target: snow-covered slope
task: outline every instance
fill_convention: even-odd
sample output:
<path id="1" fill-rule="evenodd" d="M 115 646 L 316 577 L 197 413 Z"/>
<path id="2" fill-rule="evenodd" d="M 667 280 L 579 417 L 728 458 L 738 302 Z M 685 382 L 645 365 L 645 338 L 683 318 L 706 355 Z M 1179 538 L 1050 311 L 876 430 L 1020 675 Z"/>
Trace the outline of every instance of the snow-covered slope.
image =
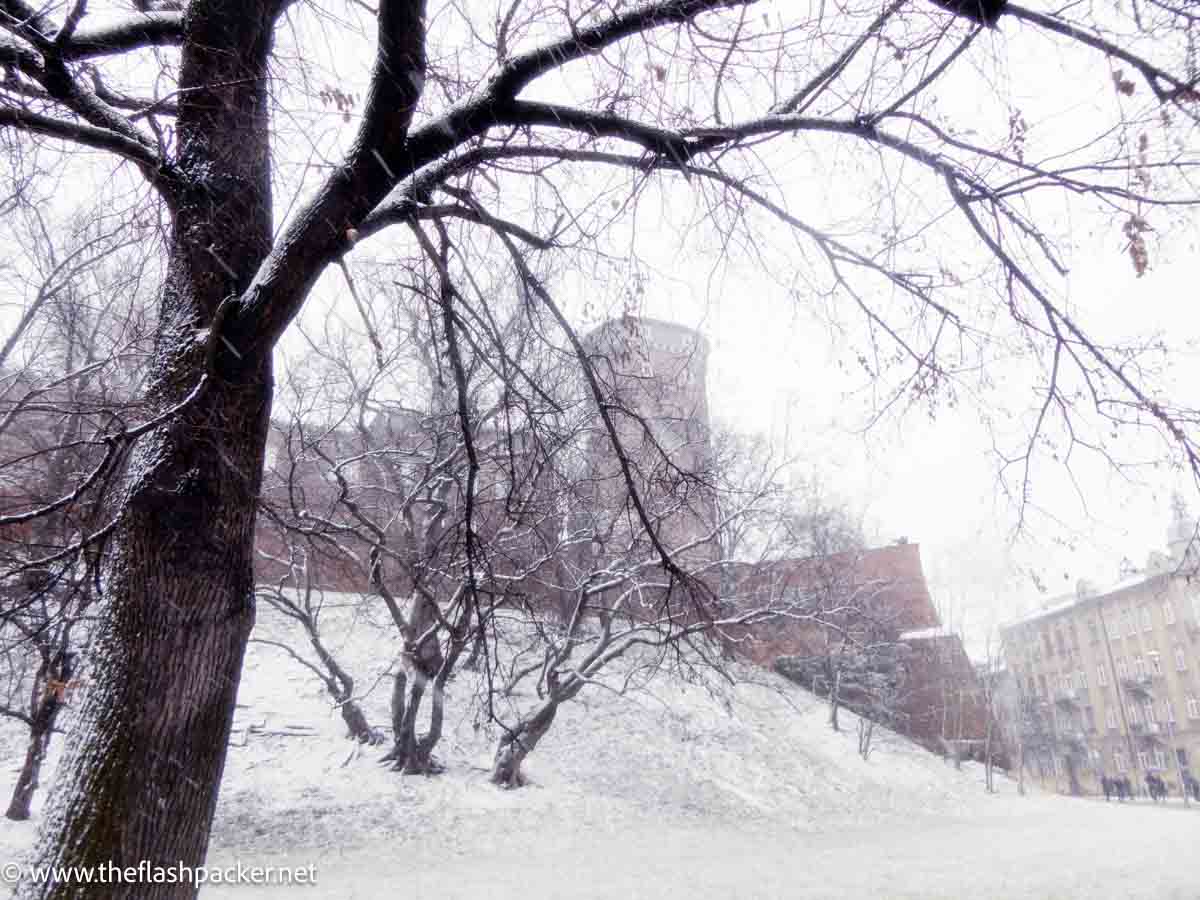
<path id="1" fill-rule="evenodd" d="M 383 748 L 358 750 L 343 737 L 343 726 L 315 677 L 274 647 L 257 644 L 249 652 L 213 840 L 212 861 L 222 863 L 318 865 L 318 887 L 290 890 L 314 898 L 393 896 L 663 896 L 664 877 L 685 896 L 781 896 L 854 896 L 810 881 L 812 862 L 788 870 L 789 848 L 828 849 L 830 863 L 846 876 L 840 855 L 863 841 L 864 865 L 874 857 L 865 844 L 924 833 L 951 837 L 956 822 L 994 822 L 1081 802 L 1049 797 L 1018 800 L 1012 782 L 999 778 L 1000 798 L 985 794 L 981 767 L 968 764 L 959 770 L 895 735 L 877 732 L 875 751 L 866 762 L 856 752 L 855 718 L 843 712 L 843 732 L 830 731 L 824 705 L 775 675 L 750 668 L 737 669 L 741 683 L 716 689 L 667 677 L 626 698 L 597 687 L 563 709 L 551 732 L 525 764 L 530 786 L 506 793 L 486 781 L 495 738 L 472 707 L 476 676 L 464 672 L 452 685 L 447 734 L 437 754 L 447 771 L 437 778 L 402 777 L 376 764 Z M 348 610 L 331 617 L 337 627 L 336 651 L 359 681 L 371 722 L 385 725 L 390 684 L 384 675 L 397 650 L 387 630 Z M 10 861 L 32 838 L 35 823 L 0 825 L 0 857 Z M 3 790 L 10 790 L 20 761 L 18 737 L 11 728 L 3 734 Z M 209 888 L 201 896 L 214 897 L 273 894 L 261 888 Z M 260 634 L 278 637 L 280 623 L 264 610 Z M 705 872 L 706 887 L 686 890 L 690 873 Z M 907 896 L 897 882 L 880 896 Z"/>

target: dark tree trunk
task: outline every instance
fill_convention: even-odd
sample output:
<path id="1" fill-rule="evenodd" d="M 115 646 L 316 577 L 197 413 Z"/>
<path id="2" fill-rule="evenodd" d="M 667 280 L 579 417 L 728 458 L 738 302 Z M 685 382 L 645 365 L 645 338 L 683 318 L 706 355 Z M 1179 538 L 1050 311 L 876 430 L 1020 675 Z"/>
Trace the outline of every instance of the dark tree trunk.
<path id="1" fill-rule="evenodd" d="M 840 731 L 839 715 L 840 703 L 841 671 L 839 667 L 835 672 L 832 679 L 829 699 L 830 705 L 830 724 L 835 733 Z"/>
<path id="2" fill-rule="evenodd" d="M 496 750 L 491 777 L 492 783 L 508 789 L 520 787 L 525 783 L 521 768 L 522 764 L 549 730 L 556 716 L 558 708 L 567 697 L 551 696 L 535 711 L 502 737 Z"/>
<path id="3" fill-rule="evenodd" d="M 383 738 L 376 730 L 371 728 L 368 721 L 359 704 L 352 700 L 345 700 L 340 705 L 341 715 L 347 727 L 350 738 L 360 743 L 375 746 L 382 742 Z"/>
<path id="4" fill-rule="evenodd" d="M 273 389 L 269 349 L 245 353 L 249 335 L 222 328 L 218 308 L 246 290 L 272 242 L 266 75 L 275 3 L 209 0 L 189 4 L 180 74 L 179 154 L 171 171 L 173 226 L 167 279 L 161 294 L 148 406 L 161 414 L 191 401 L 140 440 L 130 458 L 104 584 L 107 605 L 97 633 L 79 722 L 69 736 L 39 843 L 39 865 L 203 865 L 222 775 L 245 648 L 254 619 L 252 563 L 254 524 Z M 197 890 L 192 884 L 107 885 L 105 898 L 193 898 Z M 89 885 L 22 882 L 16 895 L 24 900 L 96 897 Z"/>
<path id="5" fill-rule="evenodd" d="M 70 653 L 62 653 L 55 664 L 46 667 L 35 680 L 32 693 L 30 735 L 25 760 L 18 778 L 6 815 L 10 820 L 23 821 L 30 818 L 32 798 L 39 784 L 41 770 L 50 742 L 58 715 L 65 701 L 74 674 Z"/>
<path id="6" fill-rule="evenodd" d="M 31 727 L 26 756 L 5 816 L 11 820 L 22 821 L 30 819 L 32 798 L 38 786 L 41 769 L 49 744 L 52 731 L 41 727 L 36 723 Z"/>
<path id="7" fill-rule="evenodd" d="M 417 717 L 422 704 L 427 680 L 418 673 L 414 673 L 408 688 L 405 708 L 392 752 L 393 768 L 404 773 L 420 773 L 417 757 Z"/>

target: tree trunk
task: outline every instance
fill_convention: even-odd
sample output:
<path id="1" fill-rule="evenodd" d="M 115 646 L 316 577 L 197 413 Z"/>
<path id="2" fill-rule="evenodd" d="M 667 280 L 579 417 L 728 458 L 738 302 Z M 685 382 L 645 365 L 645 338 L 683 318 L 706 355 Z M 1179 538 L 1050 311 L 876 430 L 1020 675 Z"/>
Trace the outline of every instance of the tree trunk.
<path id="1" fill-rule="evenodd" d="M 39 841 L 36 864 L 62 866 L 203 865 L 225 759 L 244 653 L 254 618 L 252 570 L 254 527 L 273 387 L 269 346 L 251 346 L 251 324 L 222 331 L 218 308 L 245 291 L 270 248 L 272 237 L 266 74 L 276 4 L 211 0 L 189 4 L 181 65 L 175 160 L 169 172 L 173 215 L 168 274 L 161 295 L 147 406 L 165 419 L 141 439 L 131 454 L 120 500 L 121 520 L 112 537 L 103 586 L 106 605 L 94 644 L 83 706 L 67 744 Z M 186 884 L 107 884 L 105 898 L 148 900 L 193 898 L 197 888 Z M 90 885 L 23 881 L 17 891 L 22 900 L 96 897 Z"/>
<path id="2" fill-rule="evenodd" d="M 424 774 L 425 770 L 420 759 L 416 728 L 418 714 L 423 701 L 427 679 L 422 673 L 414 670 L 411 684 L 405 672 L 398 673 L 393 688 L 392 711 L 394 738 L 393 749 L 380 760 L 392 763 L 391 769 L 408 774 Z"/>
<path id="3" fill-rule="evenodd" d="M 29 740 L 25 760 L 18 778 L 6 815 L 10 820 L 23 821 L 30 818 L 32 798 L 39 784 L 40 773 L 50 742 L 59 712 L 64 704 L 67 690 L 73 674 L 69 656 L 64 656 L 58 665 L 43 671 L 44 677 L 35 678 Z"/>
<path id="4" fill-rule="evenodd" d="M 840 731 L 839 717 L 841 672 L 840 668 L 835 671 L 831 686 L 830 695 L 830 716 L 829 721 L 832 728 L 836 733 Z"/>
<path id="5" fill-rule="evenodd" d="M 1082 787 L 1078 777 L 1078 773 L 1074 755 L 1067 754 L 1066 759 L 1066 764 L 1068 779 L 1068 787 L 1069 793 L 1073 796 L 1078 796 L 1082 795 Z"/>
<path id="6" fill-rule="evenodd" d="M 350 738 L 360 743 L 375 746 L 382 742 L 383 738 L 376 730 L 371 728 L 368 721 L 359 704 L 352 700 L 345 700 L 340 705 L 341 715 L 347 727 Z"/>
<path id="7" fill-rule="evenodd" d="M 533 751 L 552 725 L 562 699 L 551 696 L 534 712 L 501 738 L 495 755 L 491 778 L 493 784 L 509 789 L 521 787 L 524 783 L 521 766 L 526 757 Z"/>

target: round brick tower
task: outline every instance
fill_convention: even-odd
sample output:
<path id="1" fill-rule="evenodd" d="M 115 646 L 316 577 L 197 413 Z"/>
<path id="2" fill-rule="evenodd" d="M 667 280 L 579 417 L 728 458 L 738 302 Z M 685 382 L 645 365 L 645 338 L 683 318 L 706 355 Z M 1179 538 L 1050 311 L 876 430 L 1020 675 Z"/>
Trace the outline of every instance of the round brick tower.
<path id="1" fill-rule="evenodd" d="M 650 515 L 660 523 L 659 536 L 668 549 L 681 547 L 711 532 L 715 510 L 708 484 L 712 458 L 706 384 L 709 344 L 702 334 L 686 326 L 651 318 L 626 316 L 604 323 L 583 338 L 599 381 L 609 401 L 614 424 L 635 472 L 635 482 Z M 603 494 L 613 502 L 626 493 L 619 479 L 619 468 L 606 434 L 597 433 L 592 454 L 594 474 L 608 484 Z M 717 557 L 715 541 L 688 550 L 680 561 L 694 564 Z"/>

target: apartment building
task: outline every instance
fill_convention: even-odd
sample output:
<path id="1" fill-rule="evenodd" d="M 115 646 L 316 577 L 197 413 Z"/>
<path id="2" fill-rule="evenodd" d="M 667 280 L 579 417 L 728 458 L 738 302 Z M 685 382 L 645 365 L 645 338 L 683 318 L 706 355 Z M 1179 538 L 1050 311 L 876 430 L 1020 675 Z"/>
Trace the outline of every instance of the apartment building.
<path id="1" fill-rule="evenodd" d="M 1102 774 L 1127 776 L 1142 789 L 1147 772 L 1158 773 L 1177 793 L 1186 773 L 1200 775 L 1200 584 L 1191 565 L 1180 565 L 1195 529 L 1178 514 L 1171 528 L 1172 558 L 1153 558 L 1146 574 L 1132 577 L 1101 592 L 1082 582 L 1075 594 L 1058 599 L 1002 629 L 1005 653 L 1017 709 L 1008 712 L 1023 744 L 1026 772 L 1048 787 L 1071 793 L 1098 792 Z"/>

